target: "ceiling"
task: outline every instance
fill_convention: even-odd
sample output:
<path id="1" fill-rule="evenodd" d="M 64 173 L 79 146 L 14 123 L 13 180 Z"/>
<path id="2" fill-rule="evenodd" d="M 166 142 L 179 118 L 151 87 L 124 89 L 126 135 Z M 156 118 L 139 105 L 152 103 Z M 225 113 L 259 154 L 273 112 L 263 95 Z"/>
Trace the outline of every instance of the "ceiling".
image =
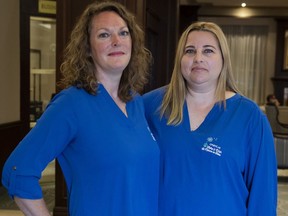
<path id="1" fill-rule="evenodd" d="M 205 4 L 203 5 L 220 6 L 233 6 L 237 7 L 241 5 L 242 2 L 245 2 L 247 5 L 247 7 L 288 7 L 288 0 L 180 0 L 180 4 L 183 5 L 199 5 Z"/>

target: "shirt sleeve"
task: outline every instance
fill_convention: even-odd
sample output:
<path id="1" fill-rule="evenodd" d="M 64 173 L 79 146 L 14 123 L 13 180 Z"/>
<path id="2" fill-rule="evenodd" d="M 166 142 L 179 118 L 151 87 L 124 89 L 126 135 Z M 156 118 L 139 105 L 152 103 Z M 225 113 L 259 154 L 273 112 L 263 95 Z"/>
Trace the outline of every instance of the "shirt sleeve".
<path id="1" fill-rule="evenodd" d="M 27 199 L 39 199 L 43 197 L 41 188 L 39 182 L 42 172 L 48 164 L 60 154 L 74 137 L 77 131 L 77 119 L 75 115 L 75 104 L 74 104 L 71 96 L 67 93 L 59 93 L 48 106 L 47 108 L 41 117 L 37 122 L 35 126 L 16 147 L 7 160 L 3 168 L 2 181 L 3 186 L 7 188 L 8 192 L 11 197 L 16 196 Z"/>
<path id="2" fill-rule="evenodd" d="M 254 119 L 254 121 L 251 125 L 250 131 L 253 131 L 251 135 L 251 139 L 249 140 L 247 160 L 246 167 L 246 171 L 244 175 L 249 192 L 249 196 L 247 206 L 247 215 L 250 216 L 260 215 L 263 216 L 271 216 L 276 215 L 277 207 L 277 164 L 275 151 L 274 144 L 273 134 L 266 116 L 260 114 L 259 118 Z M 259 116 L 257 113 L 256 116 Z"/>

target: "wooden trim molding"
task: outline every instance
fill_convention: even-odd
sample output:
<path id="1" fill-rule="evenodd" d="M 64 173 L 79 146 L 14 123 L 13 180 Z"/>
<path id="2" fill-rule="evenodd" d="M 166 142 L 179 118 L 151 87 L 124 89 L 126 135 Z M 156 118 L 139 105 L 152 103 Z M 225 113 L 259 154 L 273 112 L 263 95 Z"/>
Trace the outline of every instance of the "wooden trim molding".
<path id="1" fill-rule="evenodd" d="M 7 159 L 11 153 L 25 135 L 23 128 L 23 122 L 21 121 L 15 121 L 17 122 L 13 122 L 5 124 L 1 124 L 0 127 L 0 149 L 1 147 L 0 156 L 0 177 L 2 180 L 2 172 L 4 164 Z"/>

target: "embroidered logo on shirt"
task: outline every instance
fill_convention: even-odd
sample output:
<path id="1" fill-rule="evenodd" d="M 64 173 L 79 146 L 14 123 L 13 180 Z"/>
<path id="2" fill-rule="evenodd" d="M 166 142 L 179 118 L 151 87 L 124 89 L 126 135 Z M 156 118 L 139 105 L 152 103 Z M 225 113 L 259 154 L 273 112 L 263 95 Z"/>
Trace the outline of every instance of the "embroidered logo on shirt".
<path id="1" fill-rule="evenodd" d="M 205 143 L 204 143 L 202 148 L 201 149 L 201 150 L 214 154 L 221 157 L 222 153 L 221 147 L 216 144 L 215 145 L 215 141 L 217 141 L 217 138 L 209 137 L 208 137 Z"/>

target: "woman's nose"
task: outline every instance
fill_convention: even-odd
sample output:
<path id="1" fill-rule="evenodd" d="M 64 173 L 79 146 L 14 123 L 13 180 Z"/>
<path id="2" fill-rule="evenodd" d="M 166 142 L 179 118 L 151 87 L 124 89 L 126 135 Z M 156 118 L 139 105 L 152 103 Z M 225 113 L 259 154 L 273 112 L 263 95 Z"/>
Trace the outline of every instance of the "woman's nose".
<path id="1" fill-rule="evenodd" d="M 120 37 L 116 34 L 114 35 L 112 35 L 112 46 L 115 47 L 119 45 L 120 43 Z"/>
<path id="2" fill-rule="evenodd" d="M 203 62 L 203 56 L 201 52 L 197 51 L 195 54 L 194 59 L 195 62 Z"/>

